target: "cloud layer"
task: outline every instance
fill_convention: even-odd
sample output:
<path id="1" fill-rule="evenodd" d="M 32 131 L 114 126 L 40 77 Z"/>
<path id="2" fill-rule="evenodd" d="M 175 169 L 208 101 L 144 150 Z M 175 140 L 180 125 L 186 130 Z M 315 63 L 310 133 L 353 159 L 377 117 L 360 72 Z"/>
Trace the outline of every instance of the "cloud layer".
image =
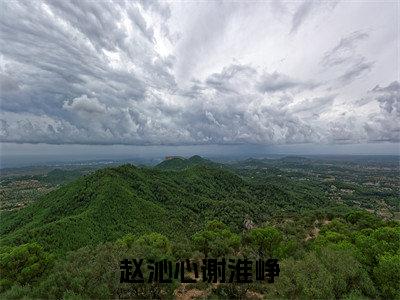
<path id="1" fill-rule="evenodd" d="M 400 89 L 396 51 L 399 39 L 396 27 L 395 3 L 368 4 L 361 8 L 359 3 L 322 3 L 306 1 L 302 3 L 258 2 L 248 4 L 227 2 L 174 3 L 149 1 L 53 1 L 3 1 L 0 19 L 0 79 L 1 87 L 0 138 L 1 142 L 65 144 L 187 145 L 194 144 L 269 144 L 318 143 L 355 143 L 384 141 L 399 142 L 399 97 Z M 367 18 L 378 13 L 385 18 Z"/>

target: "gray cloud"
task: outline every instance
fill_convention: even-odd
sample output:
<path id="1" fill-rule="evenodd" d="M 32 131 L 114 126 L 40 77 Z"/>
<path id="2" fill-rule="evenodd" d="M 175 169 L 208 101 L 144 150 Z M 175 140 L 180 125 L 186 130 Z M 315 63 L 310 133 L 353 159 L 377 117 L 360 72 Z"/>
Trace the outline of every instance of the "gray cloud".
<path id="1" fill-rule="evenodd" d="M 370 91 L 377 93 L 390 93 L 395 92 L 393 93 L 398 93 L 400 89 L 400 83 L 397 81 L 395 81 L 391 83 L 386 87 L 381 87 L 378 85 L 377 85 Z"/>
<path id="2" fill-rule="evenodd" d="M 306 99 L 295 104 L 291 106 L 291 110 L 293 113 L 308 112 L 314 117 L 323 112 L 328 110 L 333 104 L 334 100 L 337 95 L 328 95 L 328 96 L 312 98 L 313 99 Z"/>
<path id="3" fill-rule="evenodd" d="M 347 139 L 350 142 L 358 141 L 381 142 L 400 142 L 400 103 L 400 84 L 397 80 L 384 87 L 377 85 L 373 89 L 369 91 L 369 96 L 373 97 L 367 101 L 370 104 L 374 102 L 378 104 L 379 110 L 369 114 L 363 122 L 361 114 L 358 119 L 353 116 L 341 118 L 334 123 L 330 123 L 330 129 L 334 136 Z"/>
<path id="4" fill-rule="evenodd" d="M 372 68 L 374 64 L 373 62 L 367 62 L 363 59 L 348 68 L 346 72 L 338 78 L 339 83 L 343 85 L 347 85 L 364 74 L 370 71 L 371 71 Z"/>
<path id="5" fill-rule="evenodd" d="M 177 54 L 179 57 L 176 67 L 176 73 L 178 78 L 186 78 L 207 55 L 212 50 L 220 45 L 220 39 L 229 28 L 229 26 L 234 20 L 234 16 L 241 6 L 246 4 L 237 3 L 237 5 L 232 5 L 232 3 L 221 1 L 214 1 L 206 3 L 207 5 L 201 2 L 195 4 L 195 9 L 188 25 L 189 26 L 187 35 L 180 37 L 180 42 L 177 50 Z"/>
<path id="6" fill-rule="evenodd" d="M 18 130 L 18 134 L 10 134 L 6 138 L 15 141 L 23 140 L 23 131 L 37 130 L 38 134 L 27 134 L 28 141 L 53 142 L 82 142 L 95 143 L 107 137 L 112 142 L 119 142 L 113 135 L 119 132 L 116 124 L 106 125 L 107 117 L 92 123 L 78 116 L 82 113 L 106 113 L 104 102 L 113 109 L 108 117 L 115 116 L 119 110 L 124 114 L 133 103 L 144 101 L 149 88 L 167 89 L 175 87 L 174 77 L 170 74 L 170 60 L 159 56 L 154 50 L 152 31 L 139 12 L 140 7 L 136 3 L 124 2 L 112 3 L 85 1 L 78 2 L 51 1 L 47 2 L 7 2 L 4 6 L 7 13 L 3 15 L 1 22 L 1 53 L 6 61 L 2 69 L 2 110 L 20 114 L 26 121 L 9 120 L 11 131 Z M 127 22 L 133 29 L 130 35 L 117 22 Z M 8 92 L 19 87 L 18 93 Z M 23 85 L 17 85 L 12 82 L 23 82 Z"/>
<path id="7" fill-rule="evenodd" d="M 340 68 L 344 73 L 337 78 L 337 84 L 344 86 L 349 84 L 356 79 L 371 71 L 374 66 L 375 62 L 369 61 L 362 55 L 357 52 L 357 47 L 360 42 L 369 38 L 369 33 L 362 31 L 355 31 L 341 38 L 338 44 L 333 48 L 325 53 L 320 63 L 325 68 Z"/>
<path id="8" fill-rule="evenodd" d="M 279 109 L 274 104 L 264 100 L 263 91 L 261 94 L 254 85 L 263 78 L 253 67 L 242 65 L 231 65 L 220 72 L 212 75 L 203 83 L 199 82 L 194 83 L 195 88 L 190 88 L 190 96 L 197 100 L 185 111 L 183 122 L 191 125 L 188 129 L 192 138 L 205 143 L 215 143 L 219 144 L 240 143 L 268 144 L 283 143 L 298 143 L 314 141 L 319 139 L 319 133 L 305 122 L 290 111 L 287 100 L 280 103 L 287 103 Z"/>
<path id="9" fill-rule="evenodd" d="M 357 48 L 357 43 L 366 39 L 370 36 L 368 33 L 361 31 L 355 31 L 344 37 L 343 37 L 335 47 L 329 51 L 325 53 L 322 59 L 321 64 L 326 67 L 330 67 L 334 66 L 339 65 L 353 61 L 354 59 L 358 57 L 355 52 L 356 46 Z"/>
<path id="10" fill-rule="evenodd" d="M 249 66 L 239 65 L 231 65 L 224 68 L 221 73 L 215 73 L 209 76 L 206 80 L 206 84 L 211 87 L 221 92 L 235 92 L 239 86 L 237 84 L 239 80 L 242 83 L 248 79 L 253 78 L 258 73 L 255 69 Z"/>
<path id="11" fill-rule="evenodd" d="M 380 103 L 380 107 L 390 114 L 393 113 L 397 114 L 399 117 L 400 111 L 400 83 L 397 81 L 395 81 L 391 83 L 386 87 L 381 87 L 378 85 L 371 91 L 375 96 L 376 94 L 376 100 Z"/>
<path id="12" fill-rule="evenodd" d="M 104 104 L 100 103 L 97 98 L 88 98 L 87 95 L 83 95 L 80 97 L 78 97 L 69 102 L 70 101 L 65 101 L 63 105 L 63 108 L 70 111 L 77 112 L 83 112 L 89 114 L 101 114 L 106 112 L 106 108 Z"/>
<path id="13" fill-rule="evenodd" d="M 302 3 L 299 6 L 295 12 L 292 19 L 292 26 L 290 32 L 292 34 L 296 32 L 300 26 L 310 14 L 312 10 L 315 6 L 316 4 L 315 2 L 306 0 Z"/>
<path id="14" fill-rule="evenodd" d="M 271 74 L 266 73 L 262 76 L 261 80 L 258 84 L 258 89 L 262 92 L 273 92 L 284 91 L 292 89 L 297 89 L 301 90 L 308 89 L 313 89 L 320 85 L 320 83 L 316 83 L 309 81 L 303 81 L 294 79 L 284 74 L 282 74 L 275 72 Z"/>
<path id="15" fill-rule="evenodd" d="M 286 56 L 289 63 L 282 68 L 272 60 L 280 56 L 280 49 L 270 53 L 265 45 L 274 45 L 264 35 L 265 43 L 257 49 L 238 48 L 239 60 L 224 60 L 221 67 L 214 67 L 215 60 L 210 59 L 201 76 L 196 73 L 197 65 L 208 59 L 215 48 L 224 43 L 224 39 L 235 39 L 240 30 L 230 31 L 233 21 L 245 22 L 251 19 L 247 5 L 221 3 L 199 4 L 201 8 L 189 22 L 187 28 L 179 23 L 179 32 L 174 31 L 171 22 L 179 22 L 171 3 L 151 1 L 8 1 L 2 3 L 3 12 L 0 16 L 0 142 L 67 144 L 185 145 L 194 144 L 280 144 L 383 140 L 398 141 L 399 83 L 395 82 L 383 87 L 360 89 L 359 95 L 367 100 L 350 101 L 344 106 L 340 88 L 357 80 L 372 69 L 374 64 L 356 52 L 357 44 L 368 37 L 368 33 L 356 31 L 344 38 L 313 67 L 297 67 L 290 51 Z M 292 20 L 281 31 L 287 33 L 288 28 L 298 36 L 302 33 L 297 30 L 321 3 L 305 2 L 297 6 Z M 253 56 L 272 61 L 271 65 L 253 63 L 248 58 Z M 322 79 L 314 71 L 323 65 L 330 73 Z M 291 6 L 286 4 L 272 9 L 279 10 L 283 19 Z M 339 88 L 333 85 L 328 94 L 326 78 L 334 78 Z M 299 53 L 307 53 L 312 47 L 300 44 Z M 189 3 L 181 7 L 196 10 L 198 6 Z M 299 43 L 292 35 L 286 44 Z M 238 44 L 250 41 L 238 38 Z M 180 42 L 176 44 L 176 36 L 181 36 Z M 340 66 L 340 71 L 329 71 Z M 264 8 L 262 3 L 255 8 Z M 359 112 L 360 107 L 367 112 Z"/>
<path id="16" fill-rule="evenodd" d="M 3 93 L 15 92 L 20 90 L 20 86 L 18 82 L 15 79 L 8 76 L 4 74 L 0 74 L 0 91 Z"/>
<path id="17" fill-rule="evenodd" d="M 326 10 L 330 11 L 335 8 L 339 1 L 319 1 L 305 0 L 297 6 L 291 20 L 291 27 L 290 34 L 295 34 L 308 18 L 319 10 Z M 285 11 L 285 7 L 281 5 L 281 11 Z M 273 7 L 277 8 L 277 5 L 273 5 Z"/>
<path id="18" fill-rule="evenodd" d="M 6 121 L 2 119 L 0 119 L 0 137 L 4 138 L 8 136 L 9 132 L 8 130 L 9 126 L 7 122 L 8 121 Z"/>

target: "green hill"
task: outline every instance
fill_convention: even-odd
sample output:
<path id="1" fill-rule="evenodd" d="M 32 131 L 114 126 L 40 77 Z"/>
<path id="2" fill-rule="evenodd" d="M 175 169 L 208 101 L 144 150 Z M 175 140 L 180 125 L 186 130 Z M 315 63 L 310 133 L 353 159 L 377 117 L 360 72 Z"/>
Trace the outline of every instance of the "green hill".
<path id="1" fill-rule="evenodd" d="M 25 209 L 1 213 L 1 245 L 13 245 L 36 241 L 53 251 L 61 252 L 77 249 L 86 245 L 97 244 L 107 241 L 113 241 L 128 233 L 139 234 L 150 232 L 159 232 L 175 240 L 184 240 L 201 228 L 207 220 L 218 219 L 229 225 L 233 230 L 240 231 L 247 215 L 256 223 L 265 222 L 270 216 L 278 211 L 293 211 L 325 203 L 322 197 L 316 202 L 312 199 L 302 199 L 297 194 L 283 191 L 279 188 L 271 184 L 253 185 L 245 181 L 238 176 L 226 170 L 209 166 L 195 165 L 180 171 L 170 171 L 146 168 L 140 168 L 130 165 L 123 166 L 104 169 L 78 179 L 46 195 Z"/>

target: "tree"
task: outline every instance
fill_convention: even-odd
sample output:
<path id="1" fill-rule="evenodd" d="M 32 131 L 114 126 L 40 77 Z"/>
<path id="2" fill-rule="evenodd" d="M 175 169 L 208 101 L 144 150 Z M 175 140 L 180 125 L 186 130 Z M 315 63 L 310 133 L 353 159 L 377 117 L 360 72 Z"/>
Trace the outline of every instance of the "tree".
<path id="1" fill-rule="evenodd" d="M 0 271 L 1 277 L 0 286 L 1 290 L 7 289 L 14 284 L 18 284 L 22 285 L 29 284 L 37 280 L 51 264 L 53 260 L 53 256 L 43 250 L 42 246 L 36 243 L 30 243 L 10 248 L 8 251 L 0 254 Z"/>
<path id="2" fill-rule="evenodd" d="M 357 228 L 361 229 L 366 228 L 376 228 L 382 225 L 382 220 L 377 217 L 374 215 L 365 211 L 355 211 L 346 215 L 346 220 L 352 224 L 353 224 L 358 227 Z"/>
<path id="3" fill-rule="evenodd" d="M 373 270 L 375 281 L 380 289 L 383 298 L 387 298 L 391 299 L 396 298 L 400 298 L 400 254 L 398 253 L 393 255 L 387 254 L 380 256 L 378 260 L 379 262 L 377 266 Z"/>
<path id="4" fill-rule="evenodd" d="M 263 258 L 267 256 L 272 257 L 276 252 L 278 247 L 283 240 L 283 236 L 281 232 L 277 229 L 271 226 L 266 226 L 268 227 L 256 228 L 252 229 L 249 234 L 249 238 L 251 245 L 257 252 L 259 256 Z"/>
<path id="5" fill-rule="evenodd" d="M 205 229 L 201 231 L 194 234 L 192 238 L 193 242 L 198 250 L 204 254 L 206 259 L 210 253 L 213 257 L 218 257 L 230 254 L 234 250 L 238 248 L 240 244 L 240 236 L 234 233 L 232 233 L 226 225 L 219 221 L 215 220 L 207 222 Z"/>
<path id="6" fill-rule="evenodd" d="M 153 232 L 154 233 L 145 234 L 140 237 L 136 240 L 135 245 L 139 253 L 142 253 L 143 257 L 147 259 L 161 259 L 168 258 L 172 256 L 172 244 L 168 238 L 161 234 Z"/>
<path id="7" fill-rule="evenodd" d="M 65 259 L 59 259 L 48 275 L 38 285 L 33 287 L 32 298 L 64 299 L 121 299 L 149 299 L 172 298 L 173 292 L 176 287 L 175 283 L 169 284 L 148 283 L 120 284 L 120 261 L 124 258 L 142 258 L 142 254 L 136 251 L 135 247 L 127 248 L 118 243 L 107 243 L 96 246 L 88 246 L 69 253 Z M 143 265 L 142 270 L 145 278 L 149 277 L 149 270 Z"/>
<path id="8" fill-rule="evenodd" d="M 352 292 L 357 291 L 359 295 L 367 295 L 371 297 L 376 296 L 374 285 L 367 272 L 363 267 L 361 263 L 357 261 L 352 252 L 352 249 L 335 249 L 331 247 L 326 247 L 317 252 L 320 263 L 324 265 L 331 275 L 332 277 L 333 291 L 336 298 L 342 298 Z"/>
<path id="9" fill-rule="evenodd" d="M 315 299 L 329 299 L 334 297 L 334 293 L 333 289 L 334 285 L 333 278 L 325 266 L 321 264 L 315 252 L 310 252 L 301 260 L 295 260 L 291 258 L 282 261 L 280 275 L 275 283 L 270 288 L 270 296 L 274 298 L 278 297 L 294 299 L 300 298 Z"/>

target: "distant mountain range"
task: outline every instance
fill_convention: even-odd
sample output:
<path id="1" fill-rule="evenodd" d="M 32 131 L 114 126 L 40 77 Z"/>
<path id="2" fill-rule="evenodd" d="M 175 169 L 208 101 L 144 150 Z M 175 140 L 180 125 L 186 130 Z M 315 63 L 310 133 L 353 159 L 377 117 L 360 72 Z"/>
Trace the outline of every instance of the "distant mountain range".
<path id="1" fill-rule="evenodd" d="M 172 170 L 182 170 L 192 166 L 201 165 L 206 166 L 221 167 L 224 165 L 216 163 L 208 159 L 196 155 L 189 158 L 177 157 L 169 157 L 165 160 L 156 166 L 157 169 Z"/>

